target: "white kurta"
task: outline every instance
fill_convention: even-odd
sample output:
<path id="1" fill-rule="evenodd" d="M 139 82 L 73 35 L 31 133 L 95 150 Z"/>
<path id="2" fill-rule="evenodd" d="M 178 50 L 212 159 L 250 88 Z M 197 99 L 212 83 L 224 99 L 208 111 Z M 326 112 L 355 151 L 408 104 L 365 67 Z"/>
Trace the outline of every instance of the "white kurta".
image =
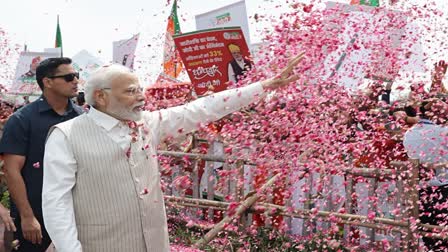
<path id="1" fill-rule="evenodd" d="M 84 170 L 85 163 L 84 156 L 79 156 L 82 151 L 73 150 L 73 146 L 79 149 L 79 142 L 75 146 L 69 135 L 75 118 L 60 125 L 53 130 L 48 137 L 44 159 L 43 195 L 42 199 L 44 220 L 47 230 L 55 245 L 57 250 L 61 252 L 71 252 L 82 251 L 83 245 L 79 238 L 78 229 L 82 216 L 86 214 L 83 208 L 76 211 L 77 197 L 83 193 L 77 193 L 83 189 L 78 187 L 80 177 L 79 171 L 81 162 Z M 255 101 L 265 94 L 260 83 L 256 83 L 245 87 L 222 92 L 199 99 L 186 105 L 153 112 L 144 112 L 142 121 L 144 126 L 139 132 L 145 135 L 141 150 L 148 148 L 154 152 L 160 140 L 170 136 L 174 137 L 185 134 L 197 129 L 199 124 L 214 121 Z M 107 115 L 93 109 L 89 113 L 78 120 L 90 120 L 125 153 L 132 145 L 128 126 Z M 145 227 L 146 223 L 142 221 L 142 230 L 146 234 L 133 234 L 138 238 L 143 236 L 146 240 L 146 251 L 168 251 L 167 247 L 158 248 L 149 245 L 148 240 L 157 239 L 144 231 L 144 230 L 152 227 Z M 140 193 L 139 188 L 146 188 L 144 182 L 138 181 L 130 181 L 135 187 L 136 192 Z M 146 155 L 149 163 L 153 163 L 157 166 L 157 155 Z M 160 186 L 155 191 L 150 190 L 147 197 L 152 198 L 152 194 L 161 195 Z M 120 214 L 113 218 L 113 222 L 126 222 Z M 103 197 L 100 191 L 83 197 Z M 91 202 L 99 202 L 104 199 L 97 199 L 93 198 Z M 115 204 L 122 204 L 121 199 L 117 198 Z M 95 158 L 95 153 L 88 153 L 86 155 Z M 160 179 L 158 172 L 155 178 L 156 182 Z M 166 231 L 166 221 L 161 228 Z M 139 180 L 135 177 L 128 177 L 132 180 Z M 140 209 L 143 213 L 143 217 L 146 209 Z M 107 166 L 99 168 L 107 170 Z M 88 235 L 82 239 L 89 239 Z M 121 241 L 115 240 L 118 245 Z M 88 181 L 88 176 L 83 182 Z M 103 150 L 98 149 L 99 154 Z M 162 210 L 164 211 L 162 198 Z M 138 148 L 134 148 L 138 153 Z"/>

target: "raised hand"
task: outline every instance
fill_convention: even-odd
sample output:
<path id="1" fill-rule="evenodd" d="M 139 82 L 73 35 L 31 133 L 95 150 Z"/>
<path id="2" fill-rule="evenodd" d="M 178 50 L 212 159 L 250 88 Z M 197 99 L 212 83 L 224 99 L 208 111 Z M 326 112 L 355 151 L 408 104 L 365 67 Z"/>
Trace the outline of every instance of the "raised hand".
<path id="1" fill-rule="evenodd" d="M 285 86 L 292 82 L 293 82 L 299 79 L 299 75 L 292 74 L 293 69 L 301 62 L 304 57 L 304 51 L 297 56 L 289 60 L 288 65 L 283 69 L 280 72 L 276 77 L 261 82 L 263 88 L 268 89 L 277 89 L 277 88 Z"/>
<path id="2" fill-rule="evenodd" d="M 432 79 L 433 79 L 433 83 L 440 83 L 444 77 L 447 71 L 448 65 L 444 60 L 440 60 L 439 62 L 434 65 L 434 69 Z"/>

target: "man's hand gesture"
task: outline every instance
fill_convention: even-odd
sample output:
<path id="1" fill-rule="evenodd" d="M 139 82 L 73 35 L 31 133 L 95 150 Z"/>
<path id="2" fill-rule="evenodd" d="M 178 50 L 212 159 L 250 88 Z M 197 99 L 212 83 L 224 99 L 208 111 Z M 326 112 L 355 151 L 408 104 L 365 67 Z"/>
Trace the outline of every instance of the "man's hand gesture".
<path id="1" fill-rule="evenodd" d="M 447 71 L 448 65 L 445 61 L 442 60 L 435 64 L 434 72 L 433 77 L 433 79 L 436 81 L 441 81 L 444 77 Z"/>
<path id="2" fill-rule="evenodd" d="M 42 235 L 40 223 L 38 221 L 34 216 L 26 218 L 22 218 L 21 223 L 22 230 L 24 238 L 34 244 L 41 244 L 42 240 Z"/>
<path id="3" fill-rule="evenodd" d="M 293 82 L 299 79 L 299 75 L 292 74 L 293 69 L 297 66 L 299 62 L 301 62 L 304 57 L 304 53 L 300 53 L 299 55 L 293 58 L 289 61 L 287 66 L 283 69 L 281 71 L 276 77 L 261 82 L 262 85 L 264 89 L 277 89 L 277 88 L 285 86 L 292 82 Z"/>
<path id="4" fill-rule="evenodd" d="M 448 64 L 443 60 L 442 60 L 435 64 L 434 70 L 432 76 L 432 85 L 430 91 L 433 92 L 440 92 L 444 93 L 447 92 L 442 82 L 443 78 L 444 78 L 448 68 Z"/>

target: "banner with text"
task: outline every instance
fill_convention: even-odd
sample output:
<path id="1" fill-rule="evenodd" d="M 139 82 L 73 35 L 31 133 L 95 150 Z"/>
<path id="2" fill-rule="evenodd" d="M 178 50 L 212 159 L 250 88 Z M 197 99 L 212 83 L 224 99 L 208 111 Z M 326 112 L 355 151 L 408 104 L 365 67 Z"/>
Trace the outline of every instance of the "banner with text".
<path id="1" fill-rule="evenodd" d="M 246 7 L 245 0 L 241 0 L 243 1 L 236 2 L 205 13 L 200 14 L 195 16 L 196 26 L 196 30 L 201 30 L 218 28 L 231 27 L 241 27 L 245 36 L 247 44 L 251 45 L 250 38 L 248 19 Z"/>
<path id="2" fill-rule="evenodd" d="M 204 95 L 207 91 L 218 92 L 227 89 L 229 80 L 234 82 L 243 77 L 245 72 L 251 68 L 253 64 L 250 59 L 249 50 L 242 31 L 240 27 L 223 28 L 199 31 L 175 36 L 174 40 L 181 57 L 197 95 Z"/>

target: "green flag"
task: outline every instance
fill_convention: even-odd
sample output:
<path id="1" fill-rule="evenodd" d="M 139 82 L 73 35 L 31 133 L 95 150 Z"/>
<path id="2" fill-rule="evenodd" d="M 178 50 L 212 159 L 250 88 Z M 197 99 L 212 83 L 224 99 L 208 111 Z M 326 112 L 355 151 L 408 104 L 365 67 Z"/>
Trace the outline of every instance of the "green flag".
<path id="1" fill-rule="evenodd" d="M 360 4 L 362 5 L 366 5 L 371 6 L 379 7 L 379 0 L 360 0 Z"/>
<path id="2" fill-rule="evenodd" d="M 59 22 L 59 14 L 57 17 L 57 26 L 56 33 L 55 44 L 55 48 L 56 48 L 60 47 L 61 49 L 61 57 L 62 55 L 62 38 Z"/>

